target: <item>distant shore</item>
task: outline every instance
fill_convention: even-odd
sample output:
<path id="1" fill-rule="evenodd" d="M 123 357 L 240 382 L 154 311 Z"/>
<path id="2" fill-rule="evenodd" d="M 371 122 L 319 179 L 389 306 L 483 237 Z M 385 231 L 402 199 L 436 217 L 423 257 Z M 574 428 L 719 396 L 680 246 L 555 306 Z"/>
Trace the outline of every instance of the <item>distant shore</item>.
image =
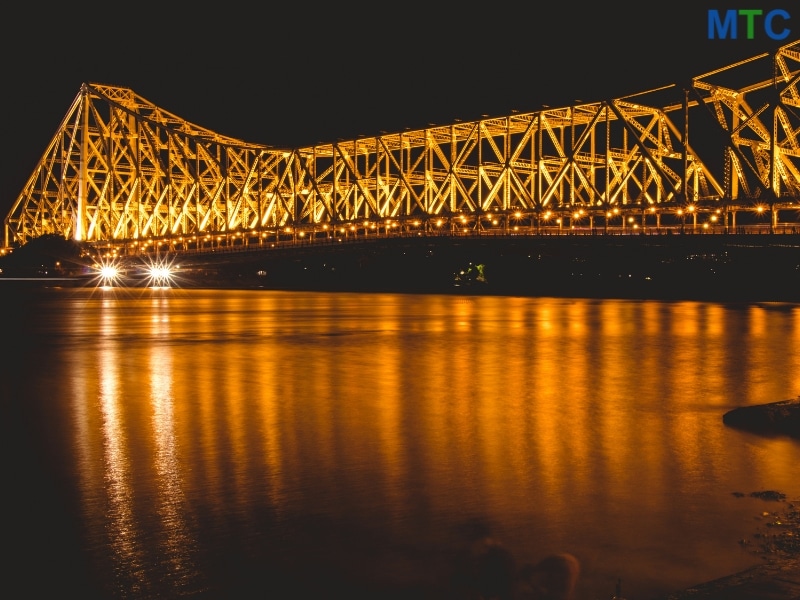
<path id="1" fill-rule="evenodd" d="M 450 293 L 461 294 L 766 302 L 800 302 L 800 234 L 750 235 L 562 235 L 393 237 L 337 243 L 331 240 L 294 245 L 220 248 L 213 252 L 188 252 L 169 255 L 175 270 L 175 285 L 190 288 L 216 288 L 413 293 Z M 33 257 L 26 265 L 4 256 L 2 277 L 50 277 L 63 275 L 69 260 L 59 260 L 59 269 L 53 269 L 54 257 Z M 145 265 L 150 255 L 124 258 L 126 265 Z M 84 263 L 78 276 L 92 284 L 90 263 Z M 25 246 L 14 253 L 24 255 Z"/>
<path id="2" fill-rule="evenodd" d="M 401 238 L 337 247 L 312 245 L 275 252 L 246 253 L 182 259 L 188 285 L 219 287 L 248 287 L 269 289 L 463 294 L 684 300 L 800 302 L 800 236 L 695 236 L 582 236 L 495 238 Z"/>

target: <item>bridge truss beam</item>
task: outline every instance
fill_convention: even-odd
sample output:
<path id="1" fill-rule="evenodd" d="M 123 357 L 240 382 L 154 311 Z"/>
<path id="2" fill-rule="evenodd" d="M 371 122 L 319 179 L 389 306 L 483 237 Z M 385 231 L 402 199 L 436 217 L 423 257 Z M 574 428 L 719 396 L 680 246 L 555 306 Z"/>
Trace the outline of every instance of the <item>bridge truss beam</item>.
<path id="1" fill-rule="evenodd" d="M 5 245 L 23 244 L 34 237 L 56 233 L 72 239 L 101 243 L 124 243 L 137 240 L 346 224 L 373 219 L 425 219 L 466 215 L 571 213 L 578 209 L 590 215 L 649 210 L 682 210 L 688 206 L 710 205 L 743 210 L 766 203 L 770 210 L 800 207 L 800 40 L 779 49 L 694 78 L 686 86 L 671 85 L 622 98 L 440 126 L 297 149 L 280 149 L 229 138 L 186 122 L 125 88 L 85 83 L 5 220 Z"/>

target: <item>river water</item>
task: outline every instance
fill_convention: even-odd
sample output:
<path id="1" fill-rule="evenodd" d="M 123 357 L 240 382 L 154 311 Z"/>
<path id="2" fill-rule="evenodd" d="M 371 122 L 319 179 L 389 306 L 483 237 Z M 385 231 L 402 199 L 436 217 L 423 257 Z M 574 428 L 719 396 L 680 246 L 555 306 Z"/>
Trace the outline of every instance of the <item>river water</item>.
<path id="1" fill-rule="evenodd" d="M 554 552 L 570 552 L 581 560 L 580 599 L 609 599 L 619 579 L 627 599 L 644 600 L 761 563 L 754 536 L 782 505 L 749 496 L 754 491 L 775 490 L 800 499 L 800 441 L 741 432 L 723 425 L 722 414 L 733 407 L 784 400 L 800 395 L 800 306 L 473 296 L 280 292 L 260 290 L 16 290 L 6 283 L 5 354 L 1 374 L 6 474 L 6 585 L 31 597 L 174 598 L 445 598 L 456 555 L 478 531 L 499 539 L 522 565 Z"/>

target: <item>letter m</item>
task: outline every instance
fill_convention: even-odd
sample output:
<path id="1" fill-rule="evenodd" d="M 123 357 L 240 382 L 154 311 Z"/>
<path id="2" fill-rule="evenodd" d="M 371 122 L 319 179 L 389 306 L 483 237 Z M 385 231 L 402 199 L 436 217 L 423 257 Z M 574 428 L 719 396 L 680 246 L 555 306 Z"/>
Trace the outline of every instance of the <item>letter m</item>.
<path id="1" fill-rule="evenodd" d="M 708 39 L 724 39 L 728 38 L 733 39 L 737 39 L 737 11 L 732 9 L 725 11 L 725 16 L 723 21 L 721 18 L 718 10 L 714 9 L 708 9 Z"/>

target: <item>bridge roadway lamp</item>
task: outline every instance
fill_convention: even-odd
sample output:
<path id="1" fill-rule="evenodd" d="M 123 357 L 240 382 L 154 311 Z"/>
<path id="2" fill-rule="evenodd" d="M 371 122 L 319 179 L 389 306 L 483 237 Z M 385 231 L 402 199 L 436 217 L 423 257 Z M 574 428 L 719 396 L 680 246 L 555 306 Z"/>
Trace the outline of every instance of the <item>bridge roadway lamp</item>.
<path id="1" fill-rule="evenodd" d="M 114 259 L 104 258 L 100 263 L 95 265 L 96 273 L 96 277 L 99 287 L 108 288 L 119 282 L 121 277 L 121 273 Z"/>
<path id="2" fill-rule="evenodd" d="M 170 267 L 166 265 L 151 265 L 148 270 L 148 275 L 150 284 L 150 287 L 170 287 L 173 276 L 173 274 Z"/>
<path id="3" fill-rule="evenodd" d="M 111 282 L 117 278 L 119 273 L 116 267 L 109 265 L 100 267 L 100 276 L 103 283 Z"/>

